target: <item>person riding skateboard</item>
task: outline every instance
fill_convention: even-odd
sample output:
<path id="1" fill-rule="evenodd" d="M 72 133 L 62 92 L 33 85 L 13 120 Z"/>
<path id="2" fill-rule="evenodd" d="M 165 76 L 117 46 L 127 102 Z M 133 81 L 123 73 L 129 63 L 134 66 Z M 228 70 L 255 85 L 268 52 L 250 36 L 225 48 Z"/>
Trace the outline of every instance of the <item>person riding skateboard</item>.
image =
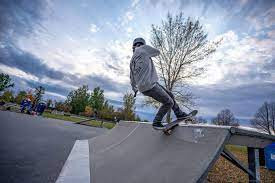
<path id="1" fill-rule="evenodd" d="M 153 121 L 152 127 L 155 129 L 161 130 L 165 128 L 162 123 L 163 118 L 170 109 L 172 109 L 176 115 L 177 119 L 185 119 L 188 115 L 179 108 L 179 106 L 175 100 L 173 94 L 168 90 L 164 87 L 158 83 L 158 76 L 153 62 L 151 57 L 155 57 L 161 54 L 159 50 L 150 46 L 146 44 L 145 40 L 142 38 L 136 38 L 133 42 L 133 55 L 130 62 L 130 77 L 132 89 L 136 95 L 139 90 L 143 95 L 151 97 L 156 100 L 162 104 L 157 113 Z"/>

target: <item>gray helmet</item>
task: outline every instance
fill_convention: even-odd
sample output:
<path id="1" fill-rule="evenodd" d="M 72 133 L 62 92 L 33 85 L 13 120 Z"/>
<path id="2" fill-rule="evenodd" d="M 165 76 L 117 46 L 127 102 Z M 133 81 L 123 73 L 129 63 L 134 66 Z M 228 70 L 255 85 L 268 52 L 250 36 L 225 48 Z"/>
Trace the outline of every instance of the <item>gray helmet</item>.
<path id="1" fill-rule="evenodd" d="M 142 38 L 137 38 L 136 39 L 135 38 L 133 42 L 133 46 L 137 43 L 141 43 L 145 45 L 146 45 L 146 43 L 144 39 Z"/>

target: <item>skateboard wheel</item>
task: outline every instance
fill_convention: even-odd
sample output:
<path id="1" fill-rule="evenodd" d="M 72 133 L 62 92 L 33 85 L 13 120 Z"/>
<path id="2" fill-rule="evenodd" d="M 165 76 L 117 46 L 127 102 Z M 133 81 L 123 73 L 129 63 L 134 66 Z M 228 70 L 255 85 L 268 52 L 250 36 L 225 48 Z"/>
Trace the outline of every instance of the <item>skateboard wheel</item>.
<path id="1" fill-rule="evenodd" d="M 172 130 L 168 130 L 166 133 L 168 134 L 166 135 L 171 135 L 172 134 Z"/>

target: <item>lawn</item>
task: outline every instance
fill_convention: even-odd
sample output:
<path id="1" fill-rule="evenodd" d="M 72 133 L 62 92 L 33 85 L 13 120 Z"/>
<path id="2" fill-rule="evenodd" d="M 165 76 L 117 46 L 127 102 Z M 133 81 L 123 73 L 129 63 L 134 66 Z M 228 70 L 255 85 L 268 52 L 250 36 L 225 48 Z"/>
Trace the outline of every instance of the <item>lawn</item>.
<path id="1" fill-rule="evenodd" d="M 103 126 L 105 128 L 110 129 L 114 127 L 115 125 L 115 123 L 107 122 L 95 121 L 97 120 L 92 120 L 90 121 L 84 122 L 85 125 L 87 125 L 95 127 L 102 127 Z"/>
<path id="2" fill-rule="evenodd" d="M 209 182 L 248 182 L 248 175 L 228 161 L 222 157 L 220 156 L 219 158 L 210 171 L 208 175 L 207 180 Z M 238 146 L 228 145 L 225 147 L 231 152 L 242 162 L 248 167 L 247 151 L 246 147 L 242 146 Z M 270 183 L 274 182 L 275 178 L 275 171 L 271 171 L 261 166 L 260 169 L 261 181 L 264 183 Z"/>
<path id="3" fill-rule="evenodd" d="M 70 116 L 66 116 L 59 114 L 53 114 L 48 112 L 44 112 L 43 115 L 43 117 L 56 119 L 68 121 L 78 123 L 76 122 L 80 122 L 86 119 L 89 119 L 84 117 L 82 118 Z M 83 123 L 82 124 L 95 127 L 103 127 L 109 129 L 113 128 L 115 124 L 110 122 L 103 122 L 95 120 L 89 120 L 91 121 L 87 121 Z"/>
<path id="4" fill-rule="evenodd" d="M 74 122 L 79 122 L 83 120 L 85 119 L 83 119 L 71 116 L 66 116 L 58 114 L 53 114 L 48 112 L 44 112 L 42 116 L 48 118 L 50 118 L 62 120 Z"/>

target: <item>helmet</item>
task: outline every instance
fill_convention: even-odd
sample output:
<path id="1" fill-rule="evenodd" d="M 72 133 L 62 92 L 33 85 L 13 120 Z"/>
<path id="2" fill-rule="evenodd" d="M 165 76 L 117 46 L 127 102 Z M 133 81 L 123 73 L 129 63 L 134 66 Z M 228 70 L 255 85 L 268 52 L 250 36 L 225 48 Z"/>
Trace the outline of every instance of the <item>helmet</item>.
<path id="1" fill-rule="evenodd" d="M 135 40 L 134 38 L 133 45 L 133 46 L 137 43 L 141 43 L 145 45 L 146 43 L 144 39 L 142 38 L 136 38 Z"/>

